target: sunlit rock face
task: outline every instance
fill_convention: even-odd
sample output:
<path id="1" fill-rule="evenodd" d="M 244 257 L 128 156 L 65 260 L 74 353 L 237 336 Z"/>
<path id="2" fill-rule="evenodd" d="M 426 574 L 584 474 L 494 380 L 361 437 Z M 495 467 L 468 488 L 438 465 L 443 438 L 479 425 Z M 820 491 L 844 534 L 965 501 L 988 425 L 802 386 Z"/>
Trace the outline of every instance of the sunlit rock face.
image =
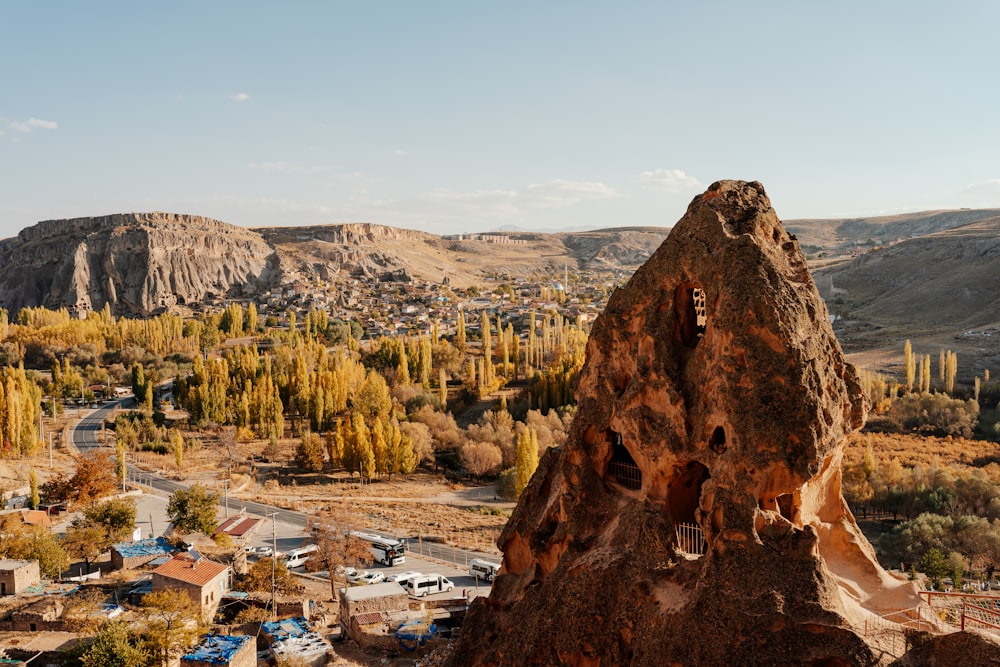
<path id="1" fill-rule="evenodd" d="M 921 605 L 914 585 L 890 577 L 880 566 L 841 497 L 840 466 L 845 436 L 863 425 L 867 406 L 854 369 L 845 361 L 797 241 L 785 232 L 759 182 L 721 181 L 696 198 L 660 248 L 612 298 L 593 328 L 577 391 L 578 411 L 566 445 L 547 452 L 500 538 L 504 566 L 488 599 L 473 603 L 452 658 L 452 665 L 670 665 L 885 664 L 884 637 L 864 631 L 880 615 Z"/>

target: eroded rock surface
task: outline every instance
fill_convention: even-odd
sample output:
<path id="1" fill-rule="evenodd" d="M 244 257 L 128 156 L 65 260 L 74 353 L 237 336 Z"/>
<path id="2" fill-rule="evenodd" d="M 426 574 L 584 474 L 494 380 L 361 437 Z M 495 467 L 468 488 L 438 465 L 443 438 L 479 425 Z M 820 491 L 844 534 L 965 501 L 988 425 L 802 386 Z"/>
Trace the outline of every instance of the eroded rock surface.
<path id="1" fill-rule="evenodd" d="M 0 303 L 12 311 L 28 306 L 65 307 L 80 315 L 110 306 L 114 314 L 140 315 L 238 294 L 268 280 L 267 274 L 273 249 L 255 232 L 204 217 L 155 212 L 125 214 L 41 222 L 0 244 Z"/>
<path id="2" fill-rule="evenodd" d="M 844 435 L 862 426 L 867 407 L 854 370 L 844 359 L 796 240 L 785 232 L 760 184 L 724 180 L 697 197 L 661 247 L 613 297 L 593 328 L 577 392 L 578 410 L 567 444 L 547 452 L 500 538 L 504 566 L 489 598 L 472 604 L 452 665 L 671 665 L 878 664 L 888 662 L 884 635 L 866 632 L 866 625 L 883 627 L 878 616 L 921 605 L 914 586 L 886 574 L 841 498 L 840 469 Z"/>

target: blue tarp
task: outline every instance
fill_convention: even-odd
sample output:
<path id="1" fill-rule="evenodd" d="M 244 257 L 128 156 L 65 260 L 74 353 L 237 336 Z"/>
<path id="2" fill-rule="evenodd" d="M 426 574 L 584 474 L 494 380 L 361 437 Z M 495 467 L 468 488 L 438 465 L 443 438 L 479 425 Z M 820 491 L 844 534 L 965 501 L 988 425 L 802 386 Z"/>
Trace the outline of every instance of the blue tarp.
<path id="1" fill-rule="evenodd" d="M 166 539 L 160 537 L 128 543 L 120 543 L 113 545 L 114 550 L 120 554 L 123 558 L 128 558 L 145 556 L 168 555 L 172 553 L 175 549 Z"/>
<path id="2" fill-rule="evenodd" d="M 303 636 L 311 631 L 310 623 L 303 617 L 298 617 L 272 622 L 264 622 L 261 627 L 263 632 L 274 641 Z"/>
<path id="3" fill-rule="evenodd" d="M 193 651 L 183 656 L 181 660 L 188 660 L 206 662 L 210 664 L 228 665 L 236 653 L 254 639 L 249 635 L 238 635 L 234 636 L 209 634 L 205 637 Z"/>

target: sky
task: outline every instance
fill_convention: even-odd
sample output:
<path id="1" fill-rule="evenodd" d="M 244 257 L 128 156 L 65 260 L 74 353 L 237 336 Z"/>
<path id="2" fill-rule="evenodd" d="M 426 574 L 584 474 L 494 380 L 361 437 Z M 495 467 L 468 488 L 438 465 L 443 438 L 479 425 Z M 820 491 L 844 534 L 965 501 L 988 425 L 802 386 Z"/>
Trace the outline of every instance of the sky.
<path id="1" fill-rule="evenodd" d="M 759 180 L 782 219 L 855 217 L 937 209 L 1000 207 L 1000 4 L 992 0 L 944 2 L 886 0 L 718 2 L 549 0 L 488 2 L 453 1 L 138 2 L 1 0 L 0 13 L 0 239 L 40 221 L 134 211 L 164 211 L 202 215 L 243 226 L 292 226 L 361 221 L 447 234 L 514 228 L 541 231 L 586 227 L 671 226 L 707 185 L 719 179 Z"/>

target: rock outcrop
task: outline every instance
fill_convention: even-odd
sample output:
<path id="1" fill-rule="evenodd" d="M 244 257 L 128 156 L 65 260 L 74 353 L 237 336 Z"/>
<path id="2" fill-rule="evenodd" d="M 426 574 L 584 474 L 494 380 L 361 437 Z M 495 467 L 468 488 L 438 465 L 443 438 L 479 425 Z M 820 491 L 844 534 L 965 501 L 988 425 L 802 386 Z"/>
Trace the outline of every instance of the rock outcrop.
<path id="1" fill-rule="evenodd" d="M 383 281 L 445 283 L 458 287 L 482 284 L 483 274 L 519 276 L 561 272 L 568 267 L 630 273 L 652 253 L 666 235 L 665 229 L 651 228 L 556 234 L 518 234 L 516 243 L 497 245 L 481 241 L 461 242 L 422 232 L 366 223 L 349 223 L 321 226 L 248 229 L 198 216 L 163 213 L 134 213 L 41 222 L 0 243 L 0 306 L 12 313 L 26 306 L 64 307 L 81 316 L 109 305 L 114 315 L 146 316 L 165 309 L 186 314 L 199 304 L 217 308 L 227 297 L 263 297 L 265 292 L 301 294 L 314 289 L 331 296 L 343 293 L 345 286 Z"/>
<path id="2" fill-rule="evenodd" d="M 696 198 L 660 248 L 612 298 L 592 330 L 577 392 L 578 410 L 566 445 L 547 451 L 500 538 L 504 564 L 489 597 L 472 603 L 451 665 L 867 665 L 888 663 L 887 641 L 903 642 L 904 629 L 878 617 L 922 605 L 914 585 L 886 574 L 841 497 L 840 470 L 844 436 L 863 425 L 867 407 L 854 369 L 845 362 L 796 240 L 784 230 L 760 184 L 723 181 Z"/>
<path id="3" fill-rule="evenodd" d="M 207 218 L 166 213 L 137 213 L 42 222 L 0 243 L 0 302 L 11 311 L 27 306 L 66 307 L 79 314 L 101 309 L 108 303 L 115 314 L 142 315 L 211 298 L 238 295 L 259 281 L 267 281 L 266 271 L 273 249 L 252 231 Z"/>

